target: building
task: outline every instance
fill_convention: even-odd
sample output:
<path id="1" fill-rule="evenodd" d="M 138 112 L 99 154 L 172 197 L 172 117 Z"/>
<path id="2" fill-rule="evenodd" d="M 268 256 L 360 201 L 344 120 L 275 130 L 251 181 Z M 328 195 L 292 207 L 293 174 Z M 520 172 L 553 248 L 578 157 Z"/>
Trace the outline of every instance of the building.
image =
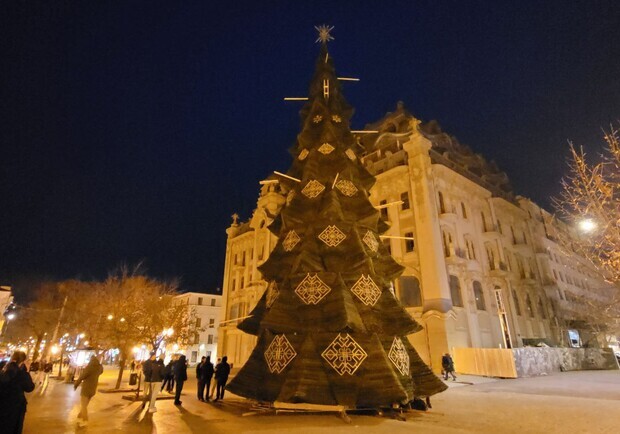
<path id="1" fill-rule="evenodd" d="M 195 326 L 197 330 L 190 344 L 183 348 L 172 349 L 176 353 L 181 353 L 185 354 L 189 363 L 192 364 L 199 362 L 202 356 L 210 356 L 213 363 L 218 356 L 218 325 L 221 321 L 222 299 L 221 295 L 206 294 L 193 292 L 188 292 L 183 294 L 176 296 L 176 300 L 182 304 L 186 304 L 191 314 L 195 315 L 196 321 Z"/>
<path id="2" fill-rule="evenodd" d="M 0 286 L 0 335 L 3 335 L 7 324 L 8 318 L 6 317 L 8 308 L 12 304 L 13 300 L 12 290 L 10 286 Z"/>
<path id="3" fill-rule="evenodd" d="M 554 234 L 570 230 L 530 200 L 514 194 L 507 176 L 497 166 L 447 134 L 433 121 L 422 124 L 399 103 L 396 110 L 365 129 L 374 133 L 359 135 L 359 145 L 364 148 L 362 163 L 377 178 L 369 198 L 392 226 L 383 238 L 393 257 L 406 268 L 403 275 L 394 282 L 394 294 L 425 329 L 408 337 L 424 360 L 436 371 L 441 370 L 441 355 L 455 348 L 511 348 L 537 344 L 541 342 L 580 345 L 584 333 L 572 315 L 577 309 L 577 296 L 598 297 L 604 280 L 580 258 L 562 249 Z M 279 240 L 266 228 L 286 200 L 277 182 L 267 179 L 263 184 L 255 211 L 249 222 L 239 223 L 236 215 L 228 230 L 223 288 L 224 321 L 219 330 L 222 351 L 236 364 L 244 364 L 255 345 L 255 338 L 236 329 L 236 324 L 250 312 L 267 287 L 257 268 Z"/>

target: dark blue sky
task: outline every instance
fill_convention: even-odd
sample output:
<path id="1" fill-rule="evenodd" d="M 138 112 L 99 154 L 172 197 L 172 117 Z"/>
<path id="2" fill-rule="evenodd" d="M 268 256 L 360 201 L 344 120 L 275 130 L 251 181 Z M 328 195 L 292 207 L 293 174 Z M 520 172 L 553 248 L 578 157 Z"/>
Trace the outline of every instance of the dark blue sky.
<path id="1" fill-rule="evenodd" d="M 517 192 L 546 205 L 550 195 L 558 193 L 569 138 L 593 152 L 600 149 L 601 128 L 620 119 L 620 3 L 575 1 L 467 2 L 456 1 L 360 2 L 345 1 L 281 2 L 141 2 L 129 1 L 31 1 L 5 2 L 0 11 L 2 78 L 0 82 L 0 283 L 19 283 L 23 276 L 99 278 L 120 262 L 135 263 L 144 258 L 151 274 L 162 277 L 180 276 L 186 289 L 211 290 L 221 285 L 226 228 L 234 211 L 248 218 L 256 202 L 259 181 L 273 170 L 286 170 L 291 160 L 287 152 L 299 129 L 298 104 L 282 102 L 284 96 L 305 95 L 318 49 L 313 25 L 326 23 L 335 26 L 330 51 L 340 75 L 360 77 L 361 82 L 345 84 L 347 98 L 356 108 L 352 128 L 377 120 L 403 100 L 410 111 L 423 120 L 437 119 L 445 130 L 498 164 L 510 177 Z"/>

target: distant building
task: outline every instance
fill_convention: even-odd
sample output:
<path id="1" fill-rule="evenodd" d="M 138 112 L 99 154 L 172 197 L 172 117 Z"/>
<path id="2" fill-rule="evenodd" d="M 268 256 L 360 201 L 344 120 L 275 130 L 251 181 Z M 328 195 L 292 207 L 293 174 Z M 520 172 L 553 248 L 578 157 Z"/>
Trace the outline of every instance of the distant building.
<path id="1" fill-rule="evenodd" d="M 7 320 L 6 316 L 7 312 L 7 308 L 11 305 L 13 301 L 12 288 L 9 286 L 0 286 L 0 334 L 4 334 L 5 327 Z"/>
<path id="2" fill-rule="evenodd" d="M 199 362 L 202 356 L 210 356 L 212 362 L 214 362 L 218 356 L 218 333 L 217 329 L 221 320 L 222 300 L 222 295 L 207 294 L 192 292 L 188 292 L 175 297 L 181 303 L 187 305 L 189 311 L 195 314 L 196 322 L 195 326 L 196 330 L 190 344 L 180 348 L 174 353 L 181 353 L 185 354 L 189 363 L 192 364 Z"/>
<path id="3" fill-rule="evenodd" d="M 493 348 L 510 348 L 537 344 L 541 342 L 580 345 L 587 334 L 586 325 L 574 320 L 578 296 L 600 297 L 605 286 L 603 279 L 581 258 L 563 251 L 553 234 L 570 230 L 529 199 L 514 195 L 507 176 L 498 167 L 442 131 L 436 121 L 421 125 L 400 103 L 396 110 L 365 129 L 379 132 L 360 135 L 358 144 L 365 149 L 361 162 L 377 178 L 369 198 L 391 226 L 383 240 L 394 258 L 406 268 L 403 275 L 393 283 L 395 295 L 425 330 L 408 337 L 420 354 L 435 370 L 440 370 L 442 354 L 458 347 Z M 228 230 L 223 288 L 224 323 L 219 329 L 221 350 L 236 364 L 244 364 L 256 344 L 256 338 L 235 329 L 239 320 L 248 315 L 268 286 L 256 268 L 265 261 L 278 240 L 267 228 L 286 200 L 278 183 L 269 181 L 262 186 L 256 209 L 248 222 L 239 223 L 236 217 Z"/>

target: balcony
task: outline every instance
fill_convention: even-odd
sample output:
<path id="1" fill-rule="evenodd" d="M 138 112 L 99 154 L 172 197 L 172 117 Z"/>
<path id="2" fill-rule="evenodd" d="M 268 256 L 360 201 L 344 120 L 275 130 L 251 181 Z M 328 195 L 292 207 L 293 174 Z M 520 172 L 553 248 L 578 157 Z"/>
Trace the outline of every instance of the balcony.
<path id="1" fill-rule="evenodd" d="M 469 260 L 464 249 L 459 248 L 455 248 L 451 245 L 449 249 L 450 251 L 450 255 L 446 257 L 446 264 L 463 264 Z"/>
<path id="2" fill-rule="evenodd" d="M 509 273 L 508 267 L 505 263 L 500 261 L 495 261 L 497 262 L 489 262 L 489 272 L 492 277 L 506 277 Z"/>
<path id="3" fill-rule="evenodd" d="M 482 230 L 482 236 L 485 241 L 493 240 L 496 239 L 501 236 L 501 234 L 497 225 L 491 223 L 487 223 L 483 225 Z"/>

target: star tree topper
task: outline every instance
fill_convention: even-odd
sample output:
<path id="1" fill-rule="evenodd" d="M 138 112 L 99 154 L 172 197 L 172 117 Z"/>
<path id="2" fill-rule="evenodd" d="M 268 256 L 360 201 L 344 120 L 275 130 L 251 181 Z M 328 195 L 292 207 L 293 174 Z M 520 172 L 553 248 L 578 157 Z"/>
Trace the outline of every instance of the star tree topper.
<path id="1" fill-rule="evenodd" d="M 315 28 L 318 32 L 318 37 L 315 42 L 327 43 L 331 40 L 335 39 L 330 35 L 330 31 L 333 30 L 334 26 L 322 25 L 320 26 L 315 26 Z"/>

